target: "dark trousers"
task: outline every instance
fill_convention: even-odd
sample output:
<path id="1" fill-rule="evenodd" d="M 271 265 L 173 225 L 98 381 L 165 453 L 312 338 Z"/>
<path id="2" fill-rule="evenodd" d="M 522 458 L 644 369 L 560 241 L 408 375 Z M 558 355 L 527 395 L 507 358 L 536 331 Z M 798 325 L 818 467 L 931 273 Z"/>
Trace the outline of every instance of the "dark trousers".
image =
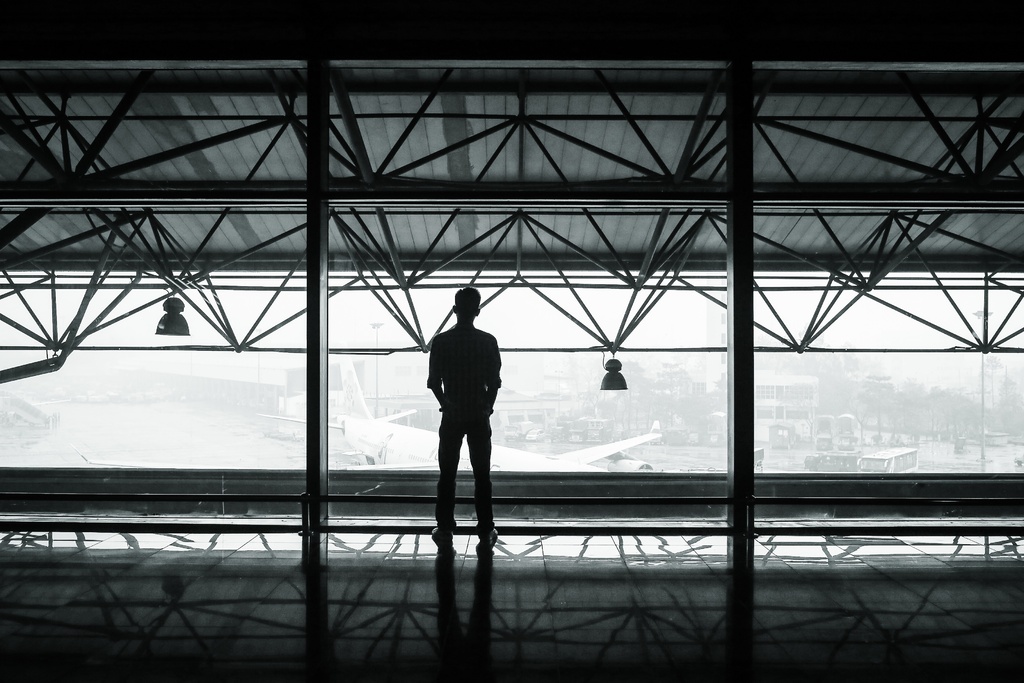
<path id="1" fill-rule="evenodd" d="M 491 431 L 489 419 L 485 417 L 466 419 L 443 415 L 439 431 L 438 459 L 440 472 L 437 488 L 435 515 L 438 528 L 454 531 L 456 524 L 454 515 L 457 474 L 463 437 L 467 442 L 475 484 L 474 496 L 477 520 L 477 534 L 485 535 L 494 527 L 491 498 L 492 490 L 490 475 L 491 445 Z"/>

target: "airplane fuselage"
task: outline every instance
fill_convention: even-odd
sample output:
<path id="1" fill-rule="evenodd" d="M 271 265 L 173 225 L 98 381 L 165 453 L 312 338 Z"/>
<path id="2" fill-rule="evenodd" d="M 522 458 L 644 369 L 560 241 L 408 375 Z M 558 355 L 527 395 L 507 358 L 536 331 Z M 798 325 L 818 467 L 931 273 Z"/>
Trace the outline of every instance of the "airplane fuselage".
<path id="1" fill-rule="evenodd" d="M 350 446 L 365 455 L 367 465 L 412 468 L 437 467 L 438 436 L 435 432 L 385 421 L 350 417 L 344 417 L 341 427 Z M 605 471 L 605 469 L 560 458 L 492 444 L 491 469 L 505 471 Z M 469 469 L 468 449 L 464 441 L 460 461 L 460 469 Z"/>

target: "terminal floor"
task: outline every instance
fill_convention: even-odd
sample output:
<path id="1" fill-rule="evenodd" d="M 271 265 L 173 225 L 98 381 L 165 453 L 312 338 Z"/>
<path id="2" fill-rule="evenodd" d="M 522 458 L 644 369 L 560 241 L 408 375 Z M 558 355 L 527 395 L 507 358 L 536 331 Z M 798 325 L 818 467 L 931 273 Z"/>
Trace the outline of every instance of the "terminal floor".
<path id="1" fill-rule="evenodd" d="M 415 535 L 332 535 L 327 572 L 319 579 L 302 571 L 298 537 L 255 534 L 30 533 L 0 533 L 0 672 L 6 681 L 525 681 L 529 683 L 592 681 L 964 681 L 994 675 L 1018 681 L 1024 664 L 1024 539 L 1001 537 L 762 537 L 757 539 L 752 591 L 728 566 L 725 538 L 670 536 L 509 537 L 501 539 L 492 557 L 478 555 L 467 537 L 457 537 L 456 553 L 439 555 L 427 537 Z"/>

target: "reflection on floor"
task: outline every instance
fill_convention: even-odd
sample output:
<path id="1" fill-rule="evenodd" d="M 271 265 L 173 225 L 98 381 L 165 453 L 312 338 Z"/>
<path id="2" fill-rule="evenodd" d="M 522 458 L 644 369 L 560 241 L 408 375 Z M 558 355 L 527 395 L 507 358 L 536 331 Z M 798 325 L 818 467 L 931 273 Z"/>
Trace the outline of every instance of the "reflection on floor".
<path id="1" fill-rule="evenodd" d="M 456 553 L 439 555 L 428 537 L 412 535 L 331 535 L 329 570 L 319 585 L 327 599 L 309 609 L 310 580 L 301 568 L 298 536 L 33 532 L 0 535 L 0 669 L 9 681 L 293 681 L 310 680 L 379 681 L 629 681 L 722 680 L 737 673 L 729 664 L 749 655 L 756 681 L 953 680 L 992 674 L 1017 677 L 1024 665 L 1024 539 L 1002 537 L 892 538 L 761 537 L 757 540 L 752 607 L 732 598 L 733 579 L 723 538 L 627 536 L 502 538 L 492 557 L 479 555 L 466 537 L 457 537 Z M 315 643 L 327 643 L 321 657 Z"/>

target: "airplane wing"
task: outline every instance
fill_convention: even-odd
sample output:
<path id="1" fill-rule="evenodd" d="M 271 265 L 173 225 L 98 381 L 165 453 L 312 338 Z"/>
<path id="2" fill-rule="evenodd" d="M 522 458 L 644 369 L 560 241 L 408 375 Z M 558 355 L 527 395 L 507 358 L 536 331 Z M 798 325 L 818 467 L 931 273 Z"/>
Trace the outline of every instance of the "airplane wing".
<path id="1" fill-rule="evenodd" d="M 277 415 L 257 414 L 257 416 L 283 421 L 292 422 L 300 424 L 306 424 L 306 419 Z M 327 426 L 333 429 L 343 429 L 342 425 L 329 422 Z"/>
<path id="2" fill-rule="evenodd" d="M 393 414 L 374 419 L 379 422 L 391 422 L 408 416 L 418 411 L 414 409 Z M 293 422 L 301 424 L 305 424 L 306 420 L 302 418 L 298 418 L 286 416 L 263 414 L 257 414 L 258 416 L 277 420 Z M 328 428 L 342 429 L 341 425 L 333 423 L 328 423 Z"/>
<path id="3" fill-rule="evenodd" d="M 408 416 L 413 414 L 417 412 L 416 409 L 411 409 L 409 410 L 403 411 L 395 414 L 383 416 L 375 419 L 376 421 L 383 422 L 389 422 L 397 420 Z"/>
<path id="4" fill-rule="evenodd" d="M 623 450 L 655 440 L 662 435 L 658 432 L 653 431 L 648 433 L 613 443 L 603 444 L 566 453 L 558 457 L 565 459 L 573 459 L 582 464 L 587 464 L 613 455 Z"/>
<path id="5" fill-rule="evenodd" d="M 333 465 L 330 467 L 331 471 L 346 470 L 367 470 L 371 469 L 375 471 L 380 470 L 438 470 L 438 466 L 436 462 L 416 464 L 411 463 L 377 464 L 345 465 Z"/>

